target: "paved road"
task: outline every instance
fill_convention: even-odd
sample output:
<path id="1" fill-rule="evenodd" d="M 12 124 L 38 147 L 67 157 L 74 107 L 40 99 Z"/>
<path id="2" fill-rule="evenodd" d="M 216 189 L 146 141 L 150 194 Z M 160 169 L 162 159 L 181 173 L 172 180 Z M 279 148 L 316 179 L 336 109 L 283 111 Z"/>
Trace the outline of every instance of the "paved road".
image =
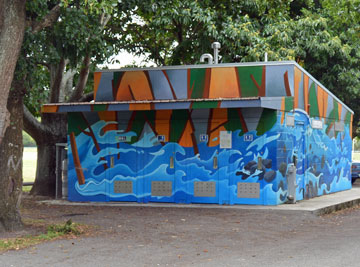
<path id="1" fill-rule="evenodd" d="M 213 209 L 190 209 L 127 207 L 98 207 L 90 209 L 89 207 L 48 207 L 37 210 L 45 218 L 64 220 L 71 218 L 75 221 L 89 224 L 100 225 L 100 233 L 94 236 L 68 240 L 58 240 L 20 251 L 11 251 L 0 255 L 0 266 L 158 266 L 306 266 L 360 266 L 360 211 L 359 207 L 324 216 L 316 216 L 309 213 L 291 213 L 284 211 Z"/>

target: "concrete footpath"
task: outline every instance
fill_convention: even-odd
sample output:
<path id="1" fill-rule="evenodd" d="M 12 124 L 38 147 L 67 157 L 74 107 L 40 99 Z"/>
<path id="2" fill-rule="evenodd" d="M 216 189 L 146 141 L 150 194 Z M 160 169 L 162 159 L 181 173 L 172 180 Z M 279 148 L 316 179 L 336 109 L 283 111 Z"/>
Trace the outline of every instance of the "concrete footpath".
<path id="1" fill-rule="evenodd" d="M 187 204 L 165 203 L 147 203 L 125 202 L 71 202 L 64 200 L 45 200 L 39 202 L 51 205 L 78 206 L 94 206 L 99 207 L 103 206 L 112 207 L 145 207 L 152 208 L 150 207 L 161 208 L 189 208 L 230 209 L 259 210 L 268 210 L 292 212 L 308 212 L 317 215 L 321 215 L 347 208 L 360 204 L 360 185 L 354 185 L 352 189 L 317 197 L 307 200 L 303 200 L 299 201 L 295 204 L 284 204 L 276 206 L 245 205 L 228 205 L 206 204 Z"/>

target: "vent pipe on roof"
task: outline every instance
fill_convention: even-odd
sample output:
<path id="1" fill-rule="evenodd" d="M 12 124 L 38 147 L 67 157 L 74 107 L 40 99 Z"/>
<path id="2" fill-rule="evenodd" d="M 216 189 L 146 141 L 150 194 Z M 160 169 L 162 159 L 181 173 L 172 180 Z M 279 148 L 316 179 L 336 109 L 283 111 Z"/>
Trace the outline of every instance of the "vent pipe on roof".
<path id="1" fill-rule="evenodd" d="M 268 53 L 266 51 L 265 54 L 264 61 L 267 62 L 268 62 Z"/>
<path id="2" fill-rule="evenodd" d="M 207 53 L 202 55 L 201 54 L 200 61 L 201 63 L 205 62 L 205 58 L 206 59 L 208 60 L 208 64 L 213 64 L 213 56 L 211 54 Z"/>
<path id="3" fill-rule="evenodd" d="M 206 58 L 208 60 L 208 64 L 218 64 L 219 58 L 219 50 L 221 46 L 219 42 L 213 42 L 211 45 L 214 51 L 214 56 L 208 53 L 203 54 L 200 58 L 200 62 L 204 63 Z"/>
<path id="4" fill-rule="evenodd" d="M 218 64 L 219 54 L 219 49 L 221 48 L 221 44 L 218 42 L 213 42 L 211 46 L 213 48 L 214 52 L 214 64 Z"/>

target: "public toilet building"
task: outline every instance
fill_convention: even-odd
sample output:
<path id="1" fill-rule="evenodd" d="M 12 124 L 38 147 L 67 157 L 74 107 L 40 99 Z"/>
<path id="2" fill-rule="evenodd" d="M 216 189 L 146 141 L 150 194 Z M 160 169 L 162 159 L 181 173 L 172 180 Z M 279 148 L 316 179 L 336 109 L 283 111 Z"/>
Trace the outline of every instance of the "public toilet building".
<path id="1" fill-rule="evenodd" d="M 84 103 L 50 104 L 43 106 L 42 112 L 55 113 L 68 113 L 68 197 L 69 201 L 118 201 L 196 203 L 276 205 L 292 200 L 302 200 L 351 188 L 351 178 L 352 128 L 353 112 L 300 66 L 294 61 L 181 66 L 155 68 L 109 70 L 99 71 L 94 74 L 94 102 Z"/>

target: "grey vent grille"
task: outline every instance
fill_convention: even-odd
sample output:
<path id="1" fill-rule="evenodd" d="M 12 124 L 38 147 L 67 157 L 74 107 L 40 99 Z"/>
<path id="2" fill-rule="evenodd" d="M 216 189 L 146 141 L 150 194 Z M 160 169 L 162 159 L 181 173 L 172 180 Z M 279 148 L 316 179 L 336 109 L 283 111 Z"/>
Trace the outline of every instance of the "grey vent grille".
<path id="1" fill-rule="evenodd" d="M 119 193 L 128 194 L 133 193 L 133 182 L 131 181 L 114 181 L 114 193 Z"/>
<path id="2" fill-rule="evenodd" d="M 216 195 L 216 183 L 214 182 L 194 182 L 194 196 L 199 197 L 215 197 Z"/>
<path id="3" fill-rule="evenodd" d="M 170 181 L 152 181 L 151 184 L 151 195 L 154 196 L 171 196 L 172 194 L 172 182 Z"/>
<path id="4" fill-rule="evenodd" d="M 238 182 L 237 184 L 238 190 L 237 197 L 240 198 L 259 198 L 260 196 L 260 183 L 244 183 Z"/>

